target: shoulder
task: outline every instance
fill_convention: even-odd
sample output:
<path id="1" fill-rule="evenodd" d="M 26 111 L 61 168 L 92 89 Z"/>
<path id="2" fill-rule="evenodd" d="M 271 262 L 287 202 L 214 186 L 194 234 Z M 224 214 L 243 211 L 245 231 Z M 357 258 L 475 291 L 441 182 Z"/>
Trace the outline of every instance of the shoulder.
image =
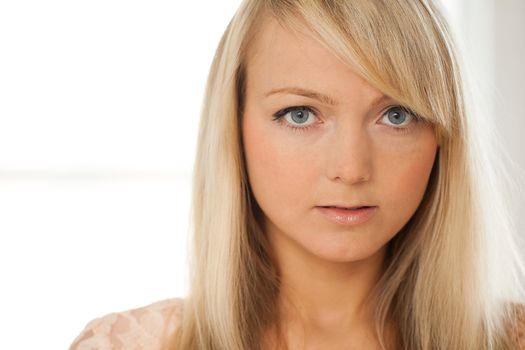
<path id="1" fill-rule="evenodd" d="M 510 328 L 510 332 L 513 342 L 519 346 L 518 349 L 521 350 L 525 350 L 525 304 L 512 303 L 512 324 Z"/>
<path id="2" fill-rule="evenodd" d="M 120 312 L 114 312 L 90 321 L 72 343 L 69 350 L 100 350 L 111 349 L 115 350 L 126 349 L 161 349 L 163 341 L 172 334 L 181 323 L 183 304 L 183 298 L 173 298 L 155 302 L 145 306 Z"/>

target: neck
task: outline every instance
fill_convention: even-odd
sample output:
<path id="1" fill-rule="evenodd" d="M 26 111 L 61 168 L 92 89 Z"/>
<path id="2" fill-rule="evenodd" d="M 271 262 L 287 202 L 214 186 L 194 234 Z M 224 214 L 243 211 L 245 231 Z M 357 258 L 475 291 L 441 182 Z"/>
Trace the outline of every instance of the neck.
<path id="1" fill-rule="evenodd" d="M 287 323 L 297 323 L 308 329 L 320 331 L 325 330 L 339 330 L 347 332 L 351 330 L 363 329 L 364 325 L 368 328 L 373 327 L 373 301 L 370 297 L 372 291 L 382 274 L 386 248 L 384 247 L 371 256 L 358 261 L 344 262 L 327 261 L 303 250 L 279 235 L 270 235 L 271 241 L 281 276 L 281 286 L 279 300 L 280 311 L 283 321 Z"/>

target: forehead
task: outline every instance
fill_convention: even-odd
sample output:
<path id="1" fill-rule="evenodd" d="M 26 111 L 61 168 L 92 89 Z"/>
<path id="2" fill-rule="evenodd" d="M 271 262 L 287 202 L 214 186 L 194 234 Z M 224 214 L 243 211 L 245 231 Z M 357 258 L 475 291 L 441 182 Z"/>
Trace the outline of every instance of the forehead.
<path id="1" fill-rule="evenodd" d="M 247 53 L 247 63 L 246 68 L 248 93 L 253 95 L 262 96 L 270 90 L 291 86 L 311 89 L 329 94 L 335 97 L 345 98 L 350 94 L 355 95 L 357 91 L 380 96 L 381 92 L 373 88 L 363 79 L 354 72 L 318 40 L 315 36 L 306 26 L 299 30 L 292 30 L 282 26 L 273 17 L 269 16 L 261 23 L 255 39 L 251 44 Z"/>

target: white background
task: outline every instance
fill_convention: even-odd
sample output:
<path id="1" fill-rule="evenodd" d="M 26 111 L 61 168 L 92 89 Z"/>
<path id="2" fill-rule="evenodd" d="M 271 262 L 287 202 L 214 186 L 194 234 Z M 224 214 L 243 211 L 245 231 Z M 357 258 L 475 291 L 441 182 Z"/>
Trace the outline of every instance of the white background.
<path id="1" fill-rule="evenodd" d="M 0 2 L 0 330 L 0 349 L 66 349 L 90 319 L 115 311 L 122 311 L 186 293 L 186 254 L 191 178 L 198 122 L 207 74 L 218 41 L 240 1 L 204 1 L 198 2 L 101 0 L 85 1 L 59 1 L 13 0 Z M 494 32 L 491 1 L 449 1 L 445 3 L 457 31 L 467 42 L 481 85 L 500 94 L 490 108 L 504 107 L 514 124 L 507 123 L 507 149 L 520 160 L 522 144 L 517 106 L 524 96 L 523 84 L 511 79 L 517 75 L 492 69 L 498 58 L 494 50 L 495 41 L 479 33 Z M 500 35 L 510 36 L 508 49 L 517 52 L 511 37 L 523 38 L 523 26 L 510 33 L 499 27 Z M 507 92 L 516 107 L 502 103 L 507 97 Z M 525 17 L 517 0 L 513 3 Z M 512 16 L 515 11 L 497 14 Z M 525 56 L 522 44 L 520 53 Z"/>

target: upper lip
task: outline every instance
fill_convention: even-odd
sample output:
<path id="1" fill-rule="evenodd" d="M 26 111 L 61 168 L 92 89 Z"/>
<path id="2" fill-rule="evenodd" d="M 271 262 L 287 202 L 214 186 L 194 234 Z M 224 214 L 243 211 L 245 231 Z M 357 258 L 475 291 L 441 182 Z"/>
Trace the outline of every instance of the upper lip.
<path id="1" fill-rule="evenodd" d="M 353 209 L 363 207 L 375 207 L 375 205 L 367 204 L 351 204 L 339 203 L 336 203 L 332 204 L 322 205 L 319 207 L 333 207 L 349 209 Z"/>

